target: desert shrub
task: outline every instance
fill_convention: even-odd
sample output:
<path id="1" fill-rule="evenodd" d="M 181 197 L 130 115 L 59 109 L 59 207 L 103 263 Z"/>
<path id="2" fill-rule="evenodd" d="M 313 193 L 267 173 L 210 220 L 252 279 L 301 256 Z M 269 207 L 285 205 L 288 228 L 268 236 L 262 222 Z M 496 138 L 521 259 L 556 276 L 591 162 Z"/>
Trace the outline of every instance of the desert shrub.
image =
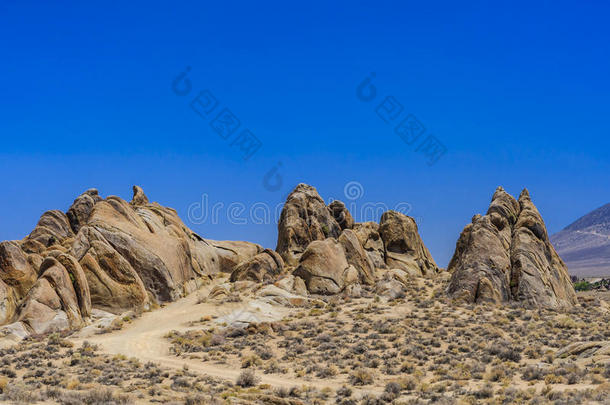
<path id="1" fill-rule="evenodd" d="M 242 362 L 241 367 L 244 368 L 249 368 L 261 365 L 263 363 L 258 355 L 252 355 L 243 359 Z"/>
<path id="2" fill-rule="evenodd" d="M 256 376 L 253 370 L 249 369 L 244 371 L 237 377 L 236 384 L 241 387 L 244 388 L 256 386 L 259 382 L 260 378 Z"/>
<path id="3" fill-rule="evenodd" d="M 83 404 L 90 405 L 103 405 L 114 404 L 118 405 L 125 404 L 131 404 L 132 402 L 128 396 L 116 393 L 112 390 L 108 388 L 99 388 L 95 389 L 91 389 L 85 392 L 71 391 L 64 391 L 58 399 L 62 405 L 79 405 Z"/>
<path id="4" fill-rule="evenodd" d="M 495 382 L 499 381 L 504 378 L 507 375 L 502 367 L 495 367 L 490 370 L 491 371 L 487 374 L 486 379 L 489 381 Z"/>
<path id="5" fill-rule="evenodd" d="M 526 381 L 541 380 L 545 377 L 545 371 L 541 368 L 535 365 L 528 365 L 522 373 L 522 379 Z"/>
<path id="6" fill-rule="evenodd" d="M 587 281 L 583 280 L 574 283 L 574 289 L 577 291 L 587 291 L 592 289 L 592 284 Z"/>
<path id="7" fill-rule="evenodd" d="M 359 368 L 351 373 L 349 377 L 349 380 L 352 385 L 368 385 L 373 383 L 373 376 L 371 372 L 363 368 Z"/>
<path id="8" fill-rule="evenodd" d="M 521 359 L 521 353 L 522 349 L 515 345 L 513 345 L 508 342 L 499 342 L 501 343 L 492 344 L 488 349 L 488 353 L 496 356 L 502 360 L 506 360 L 515 362 L 519 362 Z"/>
<path id="9" fill-rule="evenodd" d="M 394 394 L 400 394 L 401 390 L 402 392 L 402 387 L 399 383 L 395 382 L 391 382 L 387 383 L 384 389 L 385 392 L 388 392 Z"/>
<path id="10" fill-rule="evenodd" d="M 478 390 L 473 393 L 475 397 L 479 399 L 490 398 L 492 397 L 494 392 L 493 390 L 493 386 L 490 384 L 486 384 Z"/>
<path id="11" fill-rule="evenodd" d="M 30 388 L 21 383 L 8 385 L 4 391 L 2 397 L 7 400 L 12 401 L 16 403 L 22 403 L 27 404 L 36 402 L 40 399 L 38 394 Z"/>
<path id="12" fill-rule="evenodd" d="M 328 365 L 328 366 L 321 368 L 317 373 L 317 377 L 322 378 L 328 378 L 336 376 L 338 374 L 338 370 L 336 366 L 332 365 Z"/>

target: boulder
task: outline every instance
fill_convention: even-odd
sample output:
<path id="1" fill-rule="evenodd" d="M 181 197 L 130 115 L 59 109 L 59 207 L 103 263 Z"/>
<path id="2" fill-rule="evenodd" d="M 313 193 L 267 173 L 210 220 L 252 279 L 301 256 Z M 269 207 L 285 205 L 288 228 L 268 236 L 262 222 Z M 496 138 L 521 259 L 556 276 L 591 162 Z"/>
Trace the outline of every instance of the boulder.
<path id="1" fill-rule="evenodd" d="M 41 217 L 35 228 L 26 239 L 27 240 L 38 242 L 39 246 L 47 248 L 55 244 L 59 244 L 66 239 L 74 236 L 68 217 L 63 212 L 56 210 L 45 212 Z M 39 253 L 38 251 L 34 251 L 34 253 Z"/>
<path id="2" fill-rule="evenodd" d="M 0 278 L 6 286 L 12 289 L 18 299 L 23 298 L 27 292 L 37 280 L 38 276 L 37 271 L 28 260 L 28 256 L 22 250 L 17 242 L 11 241 L 0 242 Z"/>
<path id="3" fill-rule="evenodd" d="M 469 302 L 501 303 L 511 301 L 517 301 L 531 306 L 551 308 L 566 308 L 576 304 L 576 297 L 565 266 L 550 243 L 543 220 L 531 200 L 527 190 L 522 191 L 519 202 L 499 187 L 494 194 L 486 216 L 475 215 L 472 220 L 463 230 L 456 244 L 456 249 L 447 270 L 452 274 L 447 292 L 452 297 Z"/>
<path id="4" fill-rule="evenodd" d="M 95 204 L 101 200 L 96 189 L 89 189 L 77 198 L 67 212 L 66 215 L 69 221 L 72 230 L 76 235 L 81 227 L 86 224 L 89 218 Z"/>
<path id="5" fill-rule="evenodd" d="M 207 243 L 215 249 L 219 260 L 220 271 L 224 273 L 231 273 L 235 268 L 239 264 L 249 260 L 264 250 L 260 245 L 254 243 L 241 241 L 222 241 L 206 240 Z"/>
<path id="6" fill-rule="evenodd" d="M 278 240 L 276 250 L 282 257 L 287 266 L 297 266 L 300 257 L 311 242 L 322 240 L 330 237 L 337 238 L 341 232 L 341 228 L 314 187 L 304 184 L 300 184 L 290 193 L 282 210 L 278 227 Z"/>
<path id="7" fill-rule="evenodd" d="M 360 243 L 371 260 L 375 268 L 386 268 L 385 259 L 384 245 L 379 233 L 379 224 L 374 222 L 366 222 L 364 223 L 358 223 L 354 225 L 353 229 Z"/>
<path id="8" fill-rule="evenodd" d="M 347 229 L 352 229 L 354 225 L 354 220 L 348 209 L 346 208 L 344 203 L 338 200 L 336 200 L 329 204 L 328 207 L 329 211 L 335 220 L 342 230 Z"/>
<path id="9" fill-rule="evenodd" d="M 279 305 L 289 307 L 303 307 L 309 305 L 309 299 L 299 295 L 294 294 L 274 285 L 268 285 L 255 292 L 257 296 L 263 299 L 264 302 L 274 305 Z"/>
<path id="10" fill-rule="evenodd" d="M 406 270 L 413 269 L 420 271 L 423 276 L 432 276 L 439 272 L 438 268 L 427 248 L 425 246 L 419 235 L 417 225 L 414 219 L 398 212 L 394 211 L 386 211 L 381 218 L 379 228 L 379 233 L 384 244 L 385 252 L 385 262 L 387 266 Z"/>
<path id="11" fill-rule="evenodd" d="M 63 253 L 57 256 L 57 260 L 65 269 L 67 271 L 70 278 L 76 295 L 81 317 L 89 317 L 91 314 L 91 300 L 89 286 L 84 272 L 78 261 L 73 256 Z"/>
<path id="12" fill-rule="evenodd" d="M 231 274 L 230 281 L 233 282 L 247 280 L 258 282 L 260 283 L 274 280 L 282 273 L 284 266 L 283 261 L 280 255 L 274 251 L 266 248 L 263 252 L 253 257 L 253 258 L 238 265 Z"/>
<path id="13" fill-rule="evenodd" d="M 55 258 L 46 258 L 41 267 L 42 275 L 28 293 L 19 311 L 18 321 L 24 324 L 35 333 L 39 334 L 82 327 L 84 323 L 76 294 L 69 273 Z"/>
<path id="14" fill-rule="evenodd" d="M 358 273 L 357 278 L 361 284 L 369 285 L 373 285 L 375 281 L 375 268 L 371 259 L 365 252 L 356 235 L 351 229 L 345 229 L 340 236 L 338 240 L 343 247 L 346 259 L 349 265 L 352 265 Z"/>
<path id="15" fill-rule="evenodd" d="M 313 294 L 331 295 L 341 292 L 346 285 L 346 278 L 353 274 L 353 267 L 348 264 L 343 247 L 338 241 L 333 238 L 315 241 L 311 242 L 300 258 L 298 266 L 292 274 L 303 279 L 309 292 Z"/>
<path id="16" fill-rule="evenodd" d="M 395 279 L 380 279 L 376 284 L 375 289 L 375 293 L 386 300 L 393 300 L 399 298 L 404 297 L 405 293 L 405 288 L 403 284 L 399 281 Z"/>
<path id="17" fill-rule="evenodd" d="M 0 325 L 4 324 L 8 322 L 12 319 L 16 312 L 17 306 L 17 298 L 15 297 L 13 289 L 5 284 L 1 279 L 0 281 Z"/>
<path id="18" fill-rule="evenodd" d="M 306 286 L 304 282 L 300 277 L 296 277 L 291 274 L 287 274 L 274 283 L 274 285 L 288 292 L 303 296 L 307 296 L 308 294 Z"/>
<path id="19" fill-rule="evenodd" d="M 148 197 L 145 194 L 142 188 L 134 184 L 133 189 L 133 196 L 132 200 L 130 204 L 134 206 L 139 206 L 148 205 L 149 203 Z"/>

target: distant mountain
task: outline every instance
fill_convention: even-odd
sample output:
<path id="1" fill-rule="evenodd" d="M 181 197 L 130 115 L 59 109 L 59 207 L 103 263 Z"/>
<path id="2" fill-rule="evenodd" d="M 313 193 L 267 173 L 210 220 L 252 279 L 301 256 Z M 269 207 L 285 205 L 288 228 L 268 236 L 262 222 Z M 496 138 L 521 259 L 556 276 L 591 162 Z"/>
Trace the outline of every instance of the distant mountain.
<path id="1" fill-rule="evenodd" d="M 610 204 L 606 204 L 579 219 L 561 231 L 551 237 L 552 242 L 562 259 L 566 262 L 570 274 L 582 277 L 610 276 Z"/>

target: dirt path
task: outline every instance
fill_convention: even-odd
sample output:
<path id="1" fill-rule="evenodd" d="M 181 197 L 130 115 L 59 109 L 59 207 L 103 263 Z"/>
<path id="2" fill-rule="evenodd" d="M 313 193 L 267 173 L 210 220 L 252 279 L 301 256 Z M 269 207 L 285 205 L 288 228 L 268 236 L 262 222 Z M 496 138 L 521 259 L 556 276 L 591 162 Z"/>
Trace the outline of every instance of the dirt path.
<path id="1" fill-rule="evenodd" d="M 200 373 L 234 382 L 242 370 L 226 365 L 205 363 L 198 359 L 189 359 L 179 358 L 169 353 L 170 344 L 168 340 L 163 337 L 172 330 L 183 331 L 198 328 L 188 326 L 189 322 L 198 320 L 202 317 L 208 315 L 223 315 L 233 310 L 241 307 L 245 304 L 224 304 L 220 307 L 209 303 L 197 304 L 198 295 L 206 296 L 214 285 L 210 285 L 203 288 L 178 301 L 168 304 L 162 308 L 147 313 L 127 324 L 120 331 L 82 338 L 70 339 L 73 343 L 79 346 L 85 341 L 98 345 L 101 351 L 110 354 L 120 354 L 130 357 L 135 357 L 144 362 L 151 361 L 169 368 L 180 369 L 186 365 L 190 371 Z M 308 381 L 304 379 L 293 378 L 283 375 L 270 375 L 257 372 L 262 384 L 268 384 L 272 386 L 289 388 L 294 386 L 313 385 L 319 388 L 328 387 L 336 390 L 345 384 L 342 380 L 333 380 Z M 363 393 L 367 392 L 378 393 L 383 390 L 379 386 L 363 390 L 354 389 L 355 392 Z M 277 310 L 285 316 L 291 312 L 290 308 L 277 307 Z"/>

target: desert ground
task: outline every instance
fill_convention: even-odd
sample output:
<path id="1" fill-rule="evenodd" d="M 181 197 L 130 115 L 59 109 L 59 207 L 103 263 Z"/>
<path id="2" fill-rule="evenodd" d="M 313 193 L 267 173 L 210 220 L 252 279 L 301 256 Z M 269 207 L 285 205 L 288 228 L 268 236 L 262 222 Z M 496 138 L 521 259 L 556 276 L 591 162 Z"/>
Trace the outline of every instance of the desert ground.
<path id="1" fill-rule="evenodd" d="M 433 403 L 490 404 L 527 403 L 545 404 L 606 403 L 610 400 L 610 308 L 608 294 L 591 292 L 579 294 L 579 306 L 565 312 L 509 306 L 458 304 L 445 296 L 447 279 L 412 279 L 405 294 L 388 302 L 365 290 L 358 299 L 340 295 L 313 300 L 294 308 L 258 302 L 251 294 L 236 292 L 221 301 L 208 298 L 210 292 L 227 279 L 220 277 L 182 299 L 141 314 L 127 313 L 110 320 L 105 318 L 79 332 L 30 337 L 18 344 L 3 348 L 0 382 L 3 402 L 18 403 L 100 404 L 105 403 L 268 404 L 406 404 Z"/>

